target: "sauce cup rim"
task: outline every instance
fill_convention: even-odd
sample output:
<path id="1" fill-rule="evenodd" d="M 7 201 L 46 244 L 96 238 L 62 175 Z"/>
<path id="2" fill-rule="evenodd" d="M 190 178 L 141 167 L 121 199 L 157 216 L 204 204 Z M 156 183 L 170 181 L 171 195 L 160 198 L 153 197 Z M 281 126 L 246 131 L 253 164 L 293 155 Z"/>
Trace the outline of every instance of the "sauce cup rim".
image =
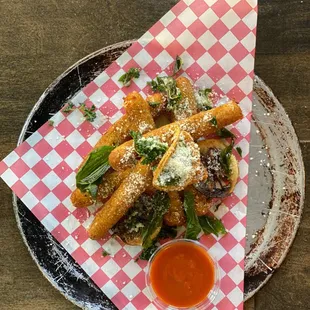
<path id="1" fill-rule="evenodd" d="M 186 310 L 199 310 L 206 309 L 212 303 L 219 292 L 220 286 L 220 277 L 219 266 L 217 260 L 209 253 L 209 249 L 204 245 L 198 241 L 189 239 L 174 239 L 163 244 L 158 247 L 149 260 L 146 269 L 145 280 L 150 297 L 152 302 L 160 309 L 164 309 L 175 310 L 179 309 Z M 157 296 L 154 291 L 151 284 L 150 273 L 152 263 L 157 254 L 162 250 L 171 245 L 176 243 L 191 243 L 196 245 L 203 249 L 211 260 L 214 266 L 214 274 L 215 278 L 214 280 L 214 284 L 212 288 L 204 300 L 197 304 L 193 306 L 189 307 L 177 307 L 170 305 L 166 303 Z"/>

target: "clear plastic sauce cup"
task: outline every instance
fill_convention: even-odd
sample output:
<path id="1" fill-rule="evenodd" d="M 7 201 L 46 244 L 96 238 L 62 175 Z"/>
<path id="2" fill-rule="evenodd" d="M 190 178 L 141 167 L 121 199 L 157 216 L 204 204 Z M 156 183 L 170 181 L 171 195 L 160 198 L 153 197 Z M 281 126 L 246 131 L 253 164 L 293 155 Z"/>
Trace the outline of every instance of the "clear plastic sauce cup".
<path id="1" fill-rule="evenodd" d="M 220 280 L 218 263 L 208 252 L 207 248 L 199 242 L 187 239 L 177 239 L 166 243 L 158 248 L 149 261 L 147 266 L 146 281 L 148 288 L 154 304 L 160 309 L 207 309 L 219 292 Z"/>

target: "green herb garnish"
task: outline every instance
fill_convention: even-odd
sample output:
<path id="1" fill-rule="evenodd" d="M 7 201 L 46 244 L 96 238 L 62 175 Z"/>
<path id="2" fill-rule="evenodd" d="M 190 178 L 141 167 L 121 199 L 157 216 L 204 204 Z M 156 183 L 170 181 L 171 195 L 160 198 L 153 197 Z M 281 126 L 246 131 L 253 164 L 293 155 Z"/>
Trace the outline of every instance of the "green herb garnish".
<path id="1" fill-rule="evenodd" d="M 131 130 L 130 134 L 134 140 L 134 144 L 135 150 L 141 157 L 144 157 L 143 161 L 142 159 L 142 164 L 149 164 L 153 162 L 155 160 L 163 156 L 165 152 L 166 152 L 168 148 L 168 144 L 166 143 L 161 142 L 158 138 L 154 137 L 149 137 L 147 138 L 143 137 L 141 133 L 132 131 Z"/>
<path id="2" fill-rule="evenodd" d="M 173 175 L 175 176 L 172 176 L 168 179 L 163 182 L 161 181 L 163 180 L 158 180 L 160 184 L 162 184 L 164 186 L 174 186 L 179 184 L 181 180 L 181 177 L 177 175 Z M 164 173 L 167 171 L 165 170 L 162 172 Z M 159 178 L 157 179 L 160 179 L 160 175 Z"/>
<path id="3" fill-rule="evenodd" d="M 76 183 L 77 187 L 83 192 L 89 192 L 92 197 L 96 198 L 98 186 L 101 181 L 102 176 L 107 172 L 110 167 L 108 160 L 109 155 L 114 148 L 113 146 L 103 146 L 98 148 L 91 152 L 86 161 L 79 170 L 76 176 Z"/>
<path id="4" fill-rule="evenodd" d="M 140 255 L 136 260 L 137 262 L 140 259 L 145 260 L 149 260 L 155 251 L 156 251 L 158 247 L 154 242 L 150 247 L 146 248 L 143 249 Z"/>
<path id="5" fill-rule="evenodd" d="M 215 127 L 217 127 L 217 121 L 216 117 L 212 117 L 212 118 L 209 122 Z"/>
<path id="6" fill-rule="evenodd" d="M 230 165 L 230 160 L 232 152 L 233 144 L 231 144 L 226 147 L 226 148 L 221 151 L 219 160 L 221 165 L 224 170 L 226 174 L 227 175 L 229 176 L 231 172 Z"/>
<path id="7" fill-rule="evenodd" d="M 54 121 L 52 120 L 48 120 L 48 124 L 49 126 L 53 126 L 54 125 Z"/>
<path id="8" fill-rule="evenodd" d="M 187 221 L 187 225 L 185 234 L 185 238 L 195 240 L 199 239 L 198 238 L 198 236 L 201 231 L 201 229 L 199 221 L 196 213 L 195 210 L 194 196 L 191 192 L 185 191 L 184 194 L 184 208 L 186 215 Z"/>
<path id="9" fill-rule="evenodd" d="M 175 238 L 177 235 L 177 227 L 169 226 L 163 226 L 158 235 L 158 240 L 170 238 Z"/>
<path id="10" fill-rule="evenodd" d="M 143 248 L 147 248 L 151 247 L 153 243 L 152 236 L 157 229 L 161 226 L 164 214 L 167 212 L 170 206 L 170 202 L 168 194 L 164 192 L 157 191 L 154 196 L 153 198 L 154 212 L 151 220 L 149 224 L 143 232 L 142 237 L 142 244 Z"/>
<path id="11" fill-rule="evenodd" d="M 174 78 L 172 77 L 166 76 L 164 77 L 156 77 L 156 79 L 149 82 L 148 83 L 151 87 L 153 91 L 157 91 L 162 93 L 166 96 L 167 100 L 167 109 L 170 110 L 174 109 L 181 99 L 181 93 L 180 89 L 176 86 L 176 82 Z"/>
<path id="12" fill-rule="evenodd" d="M 153 254 L 158 248 L 157 244 L 156 246 L 156 241 L 159 240 L 170 238 L 175 238 L 177 235 L 177 231 L 176 227 L 163 226 L 157 237 L 154 241 L 150 247 L 146 248 L 143 249 L 139 257 L 138 256 L 135 260 L 136 263 L 139 259 L 145 260 L 149 260 Z"/>
<path id="13" fill-rule="evenodd" d="M 202 229 L 205 234 L 215 234 L 217 237 L 221 234 L 227 234 L 226 230 L 223 224 L 220 220 L 215 217 L 207 216 L 203 216 L 197 217 L 194 206 L 194 195 L 190 192 L 184 192 L 184 209 L 186 214 L 187 222 L 187 226 L 185 236 L 185 238 L 196 240 Z"/>
<path id="14" fill-rule="evenodd" d="M 75 107 L 73 103 L 71 102 L 69 102 L 66 107 L 61 111 L 66 114 L 67 114 L 74 110 Z"/>
<path id="15" fill-rule="evenodd" d="M 232 132 L 225 128 L 220 128 L 222 129 L 218 129 L 216 132 L 216 133 L 219 137 L 226 138 L 230 138 L 235 139 L 236 137 Z"/>
<path id="16" fill-rule="evenodd" d="M 129 70 L 120 77 L 118 81 L 122 83 L 123 83 L 123 85 L 127 87 L 131 85 L 131 82 L 133 78 L 139 78 L 140 74 L 140 69 L 138 68 L 130 68 Z"/>
<path id="17" fill-rule="evenodd" d="M 106 251 L 104 249 L 102 252 L 102 256 L 105 257 L 110 255 L 111 254 Z"/>
<path id="18" fill-rule="evenodd" d="M 203 231 L 206 235 L 211 233 L 217 236 L 226 234 L 227 232 L 221 220 L 217 219 L 216 217 L 206 216 L 201 216 L 199 217 L 198 217 L 200 225 Z"/>
<path id="19" fill-rule="evenodd" d="M 237 151 L 240 157 L 242 157 L 242 149 L 240 147 L 236 147 L 236 151 Z"/>
<path id="20" fill-rule="evenodd" d="M 212 89 L 208 88 L 204 89 L 199 90 L 197 94 L 196 93 L 197 105 L 199 110 L 204 111 L 212 109 L 212 103 L 209 97 L 209 95 L 212 91 Z"/>
<path id="21" fill-rule="evenodd" d="M 183 64 L 183 61 L 177 54 L 174 65 L 173 74 L 174 75 L 180 70 Z"/>
<path id="22" fill-rule="evenodd" d="M 84 104 L 86 103 L 82 103 L 80 106 L 83 113 L 83 115 L 87 121 L 92 122 L 95 120 L 96 116 L 96 114 L 95 109 L 96 109 L 95 105 L 93 105 L 89 108 Z"/>
<path id="23" fill-rule="evenodd" d="M 160 105 L 162 103 L 160 102 L 155 102 L 147 101 L 148 104 L 152 107 L 156 107 Z"/>

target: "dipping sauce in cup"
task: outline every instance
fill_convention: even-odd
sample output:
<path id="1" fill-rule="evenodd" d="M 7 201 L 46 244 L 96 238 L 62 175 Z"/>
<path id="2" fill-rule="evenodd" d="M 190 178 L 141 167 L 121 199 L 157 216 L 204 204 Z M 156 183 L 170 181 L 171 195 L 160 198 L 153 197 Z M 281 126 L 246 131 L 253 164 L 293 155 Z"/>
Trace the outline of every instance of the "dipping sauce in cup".
<path id="1" fill-rule="evenodd" d="M 146 276 L 146 281 L 152 295 L 153 295 L 155 304 L 163 309 L 167 307 L 186 309 L 188 308 L 205 309 L 212 301 L 218 292 L 219 286 L 218 266 L 216 262 L 208 253 L 206 248 L 198 242 L 186 239 L 178 239 L 167 243 L 162 246 L 154 253 L 149 262 L 147 275 Z"/>

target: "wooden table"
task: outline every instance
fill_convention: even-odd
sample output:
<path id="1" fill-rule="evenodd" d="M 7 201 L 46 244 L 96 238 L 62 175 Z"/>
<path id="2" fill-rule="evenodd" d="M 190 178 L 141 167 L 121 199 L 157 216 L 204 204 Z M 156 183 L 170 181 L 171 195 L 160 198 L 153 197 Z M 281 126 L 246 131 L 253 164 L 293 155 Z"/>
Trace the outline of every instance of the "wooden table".
<path id="1" fill-rule="evenodd" d="M 128 39 L 137 38 L 177 2 L 170 0 L 145 1 L 141 0 L 112 0 L 108 1 L 90 0 L 12 0 L 8 1 L 0 0 L 0 100 L 1 104 L 0 123 L 0 159 L 15 148 L 18 136 L 27 115 L 46 87 L 60 74 L 73 63 L 90 53 L 107 45 Z M 309 0 L 300 1 L 288 0 L 260 0 L 256 63 L 255 71 L 272 89 L 284 106 L 295 126 L 303 152 L 306 172 L 310 173 L 310 95 L 309 91 L 310 71 L 310 32 L 309 28 L 310 10 Z M 0 309 L 28 310 L 44 309 L 75 309 L 77 308 L 58 293 L 42 275 L 28 253 L 17 228 L 11 202 L 13 194 L 1 180 L 0 187 L 1 206 L 0 211 Z M 310 301 L 310 196 L 308 195 L 302 222 L 295 241 L 289 254 L 282 266 L 263 289 L 245 306 L 249 309 L 262 310 L 309 309 Z"/>

